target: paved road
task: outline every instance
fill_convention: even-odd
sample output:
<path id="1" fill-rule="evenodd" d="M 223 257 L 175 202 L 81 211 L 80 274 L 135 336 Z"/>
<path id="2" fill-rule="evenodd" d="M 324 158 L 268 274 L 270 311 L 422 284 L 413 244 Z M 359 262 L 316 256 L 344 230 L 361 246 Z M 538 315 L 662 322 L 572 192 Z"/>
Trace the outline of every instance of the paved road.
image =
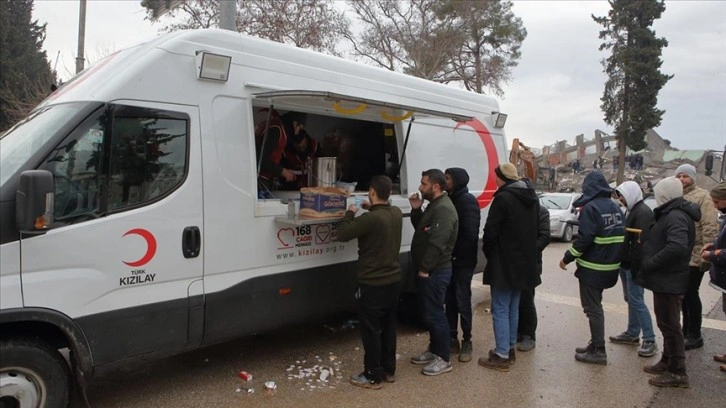
<path id="1" fill-rule="evenodd" d="M 94 408 L 135 407 L 226 407 L 243 406 L 266 407 L 567 407 L 709 407 L 726 406 L 726 373 L 720 373 L 712 354 L 726 352 L 726 318 L 721 310 L 720 296 L 704 282 L 701 293 L 704 304 L 704 348 L 687 352 L 687 362 L 691 383 L 690 389 L 658 389 L 647 384 L 648 375 L 641 370 L 644 365 L 654 363 L 657 357 L 639 358 L 633 346 L 607 344 L 608 366 L 592 366 L 574 361 L 574 348 L 586 344 L 589 337 L 586 319 L 579 305 L 577 281 L 572 275 L 575 267 L 565 273 L 556 265 L 568 246 L 563 243 L 552 243 L 545 253 L 544 281 L 537 294 L 539 321 L 537 348 L 530 352 L 518 354 L 515 367 L 506 374 L 479 367 L 475 361 L 493 347 L 489 289 L 480 283 L 480 274 L 473 283 L 474 321 L 474 359 L 468 363 L 454 362 L 454 371 L 437 377 L 420 375 L 421 367 L 410 364 L 409 358 L 426 348 L 428 336 L 423 331 L 406 327 L 400 327 L 398 350 L 400 357 L 396 382 L 378 390 L 364 390 L 347 384 L 348 375 L 361 371 L 363 354 L 357 330 L 346 326 L 343 321 L 326 324 L 318 323 L 286 329 L 207 348 L 154 363 L 130 367 L 95 380 L 89 391 L 90 406 Z M 605 292 L 606 335 L 623 332 L 627 324 L 626 308 L 619 285 Z M 236 375 L 242 369 L 254 375 L 250 382 L 241 381 Z M 278 388 L 273 392 L 264 390 L 264 381 L 274 381 Z M 326 381 L 318 381 L 323 368 L 334 372 Z M 86 406 L 76 401 L 74 408 Z"/>

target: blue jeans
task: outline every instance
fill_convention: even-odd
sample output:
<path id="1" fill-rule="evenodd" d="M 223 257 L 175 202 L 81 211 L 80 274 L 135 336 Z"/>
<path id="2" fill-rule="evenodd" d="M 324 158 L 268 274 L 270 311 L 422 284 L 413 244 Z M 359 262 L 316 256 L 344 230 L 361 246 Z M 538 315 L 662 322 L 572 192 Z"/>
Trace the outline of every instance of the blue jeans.
<path id="1" fill-rule="evenodd" d="M 439 270 L 430 272 L 429 277 L 425 278 L 419 277 L 417 279 L 419 300 L 425 323 L 430 334 L 430 338 L 429 351 L 447 361 L 450 361 L 449 336 L 449 326 L 445 311 L 445 298 L 446 290 L 451 280 L 452 274 L 452 268 Z"/>
<path id="2" fill-rule="evenodd" d="M 643 340 L 648 341 L 655 341 L 655 334 L 653 329 L 652 320 L 649 310 L 644 300 L 644 289 L 633 281 L 631 270 L 620 268 L 620 276 L 624 286 L 624 290 L 627 294 L 628 308 L 628 326 L 626 331 L 628 335 L 635 337 L 639 337 L 642 328 Z"/>
<path id="3" fill-rule="evenodd" d="M 500 357 L 507 359 L 509 358 L 509 351 L 515 347 L 517 339 L 517 333 L 519 317 L 519 303 L 521 295 L 521 290 L 512 290 L 499 288 L 492 286 L 491 289 L 492 307 L 491 307 L 495 340 L 495 353 Z"/>

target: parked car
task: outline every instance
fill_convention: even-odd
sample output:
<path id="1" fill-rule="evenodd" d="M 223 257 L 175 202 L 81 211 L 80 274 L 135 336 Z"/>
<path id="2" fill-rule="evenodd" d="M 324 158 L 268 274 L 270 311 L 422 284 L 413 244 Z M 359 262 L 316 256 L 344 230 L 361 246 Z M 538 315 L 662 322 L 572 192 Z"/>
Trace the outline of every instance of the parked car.
<path id="1" fill-rule="evenodd" d="M 579 213 L 578 209 L 572 205 L 581 195 L 580 193 L 545 193 L 540 196 L 540 204 L 549 210 L 550 218 L 550 230 L 552 238 L 560 239 L 565 242 L 570 242 L 577 231 L 577 221 Z"/>

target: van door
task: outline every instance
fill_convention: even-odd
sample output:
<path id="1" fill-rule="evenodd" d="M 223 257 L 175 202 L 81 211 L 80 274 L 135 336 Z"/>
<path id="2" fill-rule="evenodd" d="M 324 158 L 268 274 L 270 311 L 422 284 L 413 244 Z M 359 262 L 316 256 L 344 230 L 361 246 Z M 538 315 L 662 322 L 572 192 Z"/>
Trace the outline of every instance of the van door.
<path id="1" fill-rule="evenodd" d="M 156 351 L 172 351 L 196 346 L 201 335 L 201 326 L 190 331 L 190 311 L 203 302 L 201 284 L 203 269 L 201 245 L 203 230 L 199 116 L 197 107 L 133 101 L 118 101 L 100 109 L 86 119 L 46 156 L 39 168 L 52 172 L 55 182 L 55 224 L 44 235 L 23 237 L 21 244 L 23 294 L 25 306 L 53 309 L 70 316 L 80 325 L 91 347 L 94 366 Z"/>

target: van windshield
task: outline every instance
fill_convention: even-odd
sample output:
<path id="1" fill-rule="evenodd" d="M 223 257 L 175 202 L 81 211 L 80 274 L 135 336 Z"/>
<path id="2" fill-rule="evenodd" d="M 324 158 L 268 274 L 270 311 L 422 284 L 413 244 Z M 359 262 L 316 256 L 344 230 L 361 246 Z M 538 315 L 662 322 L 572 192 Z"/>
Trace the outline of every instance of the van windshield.
<path id="1" fill-rule="evenodd" d="M 45 145 L 61 126 L 74 117 L 84 103 L 70 103 L 48 106 L 37 110 L 0 137 L 0 186 L 4 185 L 6 181 L 16 173 L 31 157 L 35 153 Z"/>

